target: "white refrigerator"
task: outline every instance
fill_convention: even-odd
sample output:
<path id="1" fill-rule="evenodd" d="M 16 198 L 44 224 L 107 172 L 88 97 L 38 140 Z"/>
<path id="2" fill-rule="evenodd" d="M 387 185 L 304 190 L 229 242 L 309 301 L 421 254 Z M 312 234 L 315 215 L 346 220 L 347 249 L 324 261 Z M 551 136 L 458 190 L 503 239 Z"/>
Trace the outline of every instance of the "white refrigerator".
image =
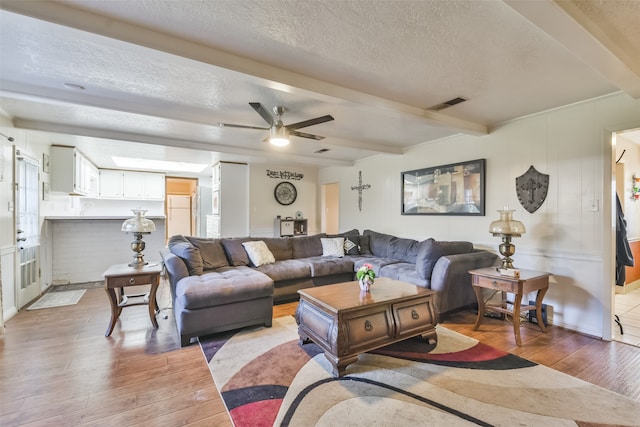
<path id="1" fill-rule="evenodd" d="M 191 197 L 186 195 L 167 195 L 167 239 L 175 235 L 179 235 L 192 236 L 192 218 Z"/>

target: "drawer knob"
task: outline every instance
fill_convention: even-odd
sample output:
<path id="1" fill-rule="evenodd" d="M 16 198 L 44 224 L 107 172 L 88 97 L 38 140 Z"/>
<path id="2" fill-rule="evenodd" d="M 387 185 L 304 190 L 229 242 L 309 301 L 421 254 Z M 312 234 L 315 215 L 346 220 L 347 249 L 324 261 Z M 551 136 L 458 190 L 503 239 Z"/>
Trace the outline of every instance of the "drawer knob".
<path id="1" fill-rule="evenodd" d="M 420 316 L 419 315 L 415 309 L 414 308 L 411 312 L 411 316 L 413 320 L 418 320 Z"/>
<path id="2" fill-rule="evenodd" d="M 498 282 L 497 284 L 497 281 L 494 280 L 492 283 L 492 284 L 494 287 L 497 286 Z"/>
<path id="3" fill-rule="evenodd" d="M 371 322 L 368 320 L 366 320 L 364 325 L 365 331 L 369 332 L 373 330 L 373 326 Z"/>
<path id="4" fill-rule="evenodd" d="M 129 280 L 129 284 L 132 285 L 136 284 L 135 283 L 135 278 L 130 278 Z"/>

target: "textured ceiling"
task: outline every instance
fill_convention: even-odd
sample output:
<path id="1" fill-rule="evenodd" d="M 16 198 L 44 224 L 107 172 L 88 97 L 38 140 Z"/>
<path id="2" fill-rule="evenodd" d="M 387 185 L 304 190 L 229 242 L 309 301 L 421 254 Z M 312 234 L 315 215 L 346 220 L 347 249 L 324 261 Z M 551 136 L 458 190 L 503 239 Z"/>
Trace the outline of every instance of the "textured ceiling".
<path id="1" fill-rule="evenodd" d="M 58 142 L 78 146 L 100 167 L 114 167 L 108 155 L 137 154 L 158 159 L 275 161 L 319 165 L 346 165 L 378 153 L 402 153 L 412 146 L 459 133 L 485 135 L 496 124 L 539 111 L 621 90 L 640 97 L 640 29 L 640 2 L 616 0 L 552 2 L 440 0 L 356 1 L 305 1 L 111 0 L 23 1 L 3 0 L 0 8 L 0 106 L 17 127 L 55 132 Z M 262 126 L 266 125 L 247 103 L 260 102 L 267 107 L 286 105 L 285 124 L 331 113 L 335 120 L 301 130 L 327 137 L 319 142 L 295 137 L 287 148 L 276 149 L 263 142 L 266 131 L 217 127 L 218 122 Z M 437 113 L 429 108 L 460 95 L 468 101 Z M 82 85 L 84 90 L 65 89 L 64 82 Z"/>

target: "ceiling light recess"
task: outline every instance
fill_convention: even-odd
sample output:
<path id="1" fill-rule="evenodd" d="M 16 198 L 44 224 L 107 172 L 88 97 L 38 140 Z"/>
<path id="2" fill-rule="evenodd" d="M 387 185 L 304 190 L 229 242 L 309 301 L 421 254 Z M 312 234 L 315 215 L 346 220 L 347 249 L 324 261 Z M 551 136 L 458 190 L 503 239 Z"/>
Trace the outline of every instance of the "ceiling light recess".
<path id="1" fill-rule="evenodd" d="M 209 165 L 205 164 L 179 162 L 134 158 L 112 156 L 114 163 L 119 167 L 124 168 L 141 169 L 168 172 L 179 172 L 200 173 Z"/>

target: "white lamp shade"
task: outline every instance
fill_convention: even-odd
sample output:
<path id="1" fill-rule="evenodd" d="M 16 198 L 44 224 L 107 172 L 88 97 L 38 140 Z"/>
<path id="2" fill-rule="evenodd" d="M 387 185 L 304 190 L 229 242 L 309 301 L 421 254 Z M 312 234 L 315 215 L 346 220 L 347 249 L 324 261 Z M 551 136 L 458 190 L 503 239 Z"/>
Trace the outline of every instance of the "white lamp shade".
<path id="1" fill-rule="evenodd" d="M 135 216 L 132 218 L 128 219 L 123 222 L 121 230 L 128 233 L 150 233 L 155 231 L 155 224 L 149 219 L 144 216 L 147 210 L 135 209 L 131 209 Z"/>

